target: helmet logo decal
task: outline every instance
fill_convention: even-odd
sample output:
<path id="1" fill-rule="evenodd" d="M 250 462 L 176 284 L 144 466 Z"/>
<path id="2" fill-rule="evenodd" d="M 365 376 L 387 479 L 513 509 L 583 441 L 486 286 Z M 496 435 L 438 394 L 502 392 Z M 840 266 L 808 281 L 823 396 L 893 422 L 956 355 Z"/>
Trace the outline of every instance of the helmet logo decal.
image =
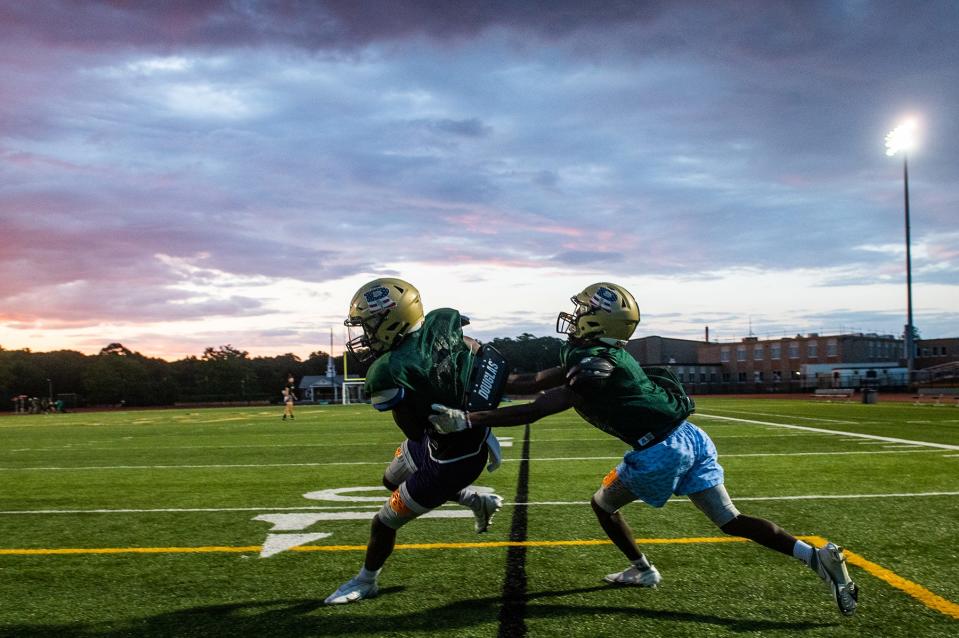
<path id="1" fill-rule="evenodd" d="M 604 310 L 608 312 L 612 312 L 614 305 L 618 299 L 618 295 L 613 291 L 605 287 L 600 286 L 592 296 L 590 300 L 590 305 L 595 308 Z"/>
<path id="2" fill-rule="evenodd" d="M 382 286 L 368 290 L 364 293 L 364 297 L 368 305 L 370 311 L 375 312 L 387 310 L 396 306 L 396 302 L 389 297 L 389 290 L 385 287 Z"/>

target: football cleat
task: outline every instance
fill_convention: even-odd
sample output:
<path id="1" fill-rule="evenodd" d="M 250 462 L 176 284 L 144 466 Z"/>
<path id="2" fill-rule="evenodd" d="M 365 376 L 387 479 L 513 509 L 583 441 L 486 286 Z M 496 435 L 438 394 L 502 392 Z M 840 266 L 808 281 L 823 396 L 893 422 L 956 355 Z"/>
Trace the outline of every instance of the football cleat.
<path id="1" fill-rule="evenodd" d="M 661 582 L 661 576 L 657 569 L 652 565 L 647 569 L 641 569 L 635 565 L 631 565 L 626 569 L 620 572 L 606 575 L 603 579 L 606 582 L 617 585 L 636 586 L 654 588 Z"/>
<path id="2" fill-rule="evenodd" d="M 814 551 L 810 566 L 828 585 L 839 610 L 843 615 L 850 616 L 854 614 L 857 606 L 858 596 L 858 587 L 851 579 L 847 569 L 845 556 L 842 552 L 842 548 L 830 542 L 823 547 Z"/>
<path id="3" fill-rule="evenodd" d="M 495 493 L 476 493 L 470 506 L 474 513 L 475 519 L 475 529 L 476 533 L 483 533 L 487 531 L 495 514 L 503 506 L 503 498 Z"/>
<path id="4" fill-rule="evenodd" d="M 375 580 L 369 581 L 361 580 L 356 576 L 342 585 L 332 594 L 325 599 L 325 604 L 345 604 L 376 596 L 378 592 L 378 587 Z"/>

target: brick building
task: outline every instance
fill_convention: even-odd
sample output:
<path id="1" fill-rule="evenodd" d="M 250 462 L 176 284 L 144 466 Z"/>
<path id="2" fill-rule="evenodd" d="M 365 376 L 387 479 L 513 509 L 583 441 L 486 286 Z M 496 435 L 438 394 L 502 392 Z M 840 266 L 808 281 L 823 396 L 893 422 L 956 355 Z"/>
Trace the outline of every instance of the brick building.
<path id="1" fill-rule="evenodd" d="M 903 340 L 891 335 L 861 334 L 822 335 L 812 334 L 770 339 L 747 337 L 738 342 L 712 342 L 650 337 L 632 340 L 626 348 L 643 365 L 669 364 L 690 392 L 756 392 L 797 391 L 818 387 L 900 386 L 906 384 L 906 371 L 904 365 Z M 955 348 L 959 351 L 959 345 L 936 345 L 937 350 Z"/>

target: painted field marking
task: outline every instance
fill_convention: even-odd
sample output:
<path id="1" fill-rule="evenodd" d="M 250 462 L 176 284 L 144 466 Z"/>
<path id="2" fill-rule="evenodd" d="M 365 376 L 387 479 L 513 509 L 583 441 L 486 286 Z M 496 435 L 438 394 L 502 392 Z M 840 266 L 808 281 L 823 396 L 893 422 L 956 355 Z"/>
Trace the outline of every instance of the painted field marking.
<path id="1" fill-rule="evenodd" d="M 857 425 L 861 423 L 857 421 L 831 419 L 819 417 L 807 417 L 789 414 L 773 413 L 768 413 L 752 411 L 742 410 L 727 409 L 719 411 L 732 412 L 738 414 L 748 414 L 760 416 L 765 416 L 796 419 L 802 420 L 826 422 L 841 424 Z"/>
<path id="2" fill-rule="evenodd" d="M 120 509 L 18 510 L 0 511 L 0 515 L 55 515 L 84 514 L 193 513 L 250 512 L 275 511 L 302 512 L 348 510 L 366 507 L 378 509 L 388 496 L 384 496 L 375 503 L 337 506 L 256 507 L 208 508 L 160 508 L 142 509 L 124 508 Z M 939 492 L 899 493 L 849 494 L 824 494 L 773 496 L 736 496 L 735 501 L 789 501 L 798 500 L 900 498 L 959 496 L 959 491 L 943 491 Z M 590 501 L 545 501 L 521 503 L 527 506 L 582 506 L 589 505 Z M 671 498 L 668 504 L 691 503 L 687 498 Z M 503 506 L 517 506 L 515 502 L 505 502 Z"/>
<path id="3" fill-rule="evenodd" d="M 68 548 L 0 549 L 0 556 L 44 556 L 67 555 L 232 553 L 251 553 L 264 551 L 262 546 L 208 546 L 204 547 L 144 547 L 122 548 Z M 928 608 L 959 620 L 959 605 L 932 592 L 924 587 L 897 574 L 849 550 L 844 550 L 848 562 L 862 569 L 874 577 L 905 593 Z M 589 540 L 541 541 L 491 541 L 487 542 L 396 544 L 395 550 L 435 550 L 524 547 L 530 548 L 543 547 L 601 546 L 612 544 L 608 539 Z M 636 538 L 637 543 L 644 545 L 747 543 L 747 539 L 732 537 L 691 537 L 687 538 Z M 303 545 L 289 549 L 295 552 L 366 552 L 366 545 L 336 545 L 320 546 Z M 804 540 L 818 546 L 825 544 L 827 539 L 817 536 L 799 536 Z"/>
<path id="4" fill-rule="evenodd" d="M 791 424 L 777 423 L 713 415 L 705 414 L 699 415 L 707 418 L 746 423 L 767 426 L 772 426 L 784 428 L 826 433 L 851 437 L 861 438 L 892 443 L 907 443 L 915 445 L 936 448 L 959 451 L 959 445 L 954 445 L 930 442 L 919 441 L 865 434 L 859 433 L 808 427 Z"/>

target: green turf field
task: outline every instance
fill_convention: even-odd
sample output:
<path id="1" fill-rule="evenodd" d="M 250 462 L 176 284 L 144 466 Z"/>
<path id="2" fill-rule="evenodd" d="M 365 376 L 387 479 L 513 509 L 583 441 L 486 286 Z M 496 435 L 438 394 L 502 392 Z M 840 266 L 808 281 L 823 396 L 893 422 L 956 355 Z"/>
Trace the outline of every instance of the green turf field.
<path id="1" fill-rule="evenodd" d="M 794 534 L 827 538 L 848 547 L 852 574 L 862 589 L 857 616 L 841 617 L 821 581 L 799 562 L 746 542 L 728 542 L 690 503 L 677 498 L 658 511 L 635 503 L 623 511 L 664 580 L 657 590 L 604 587 L 601 577 L 626 565 L 596 524 L 588 502 L 603 476 L 620 459 L 625 447 L 569 413 L 541 421 L 529 429 L 529 461 L 523 461 L 524 428 L 502 428 L 505 461 L 500 471 L 482 476 L 481 483 L 497 490 L 508 501 L 488 534 L 475 535 L 470 512 L 455 505 L 439 510 L 454 517 L 416 520 L 399 532 L 398 547 L 380 578 L 381 596 L 353 605 L 324 608 L 323 599 L 360 568 L 370 517 L 387 495 L 379 479 L 402 435 L 389 418 L 365 406 L 299 406 L 295 422 L 281 422 L 281 408 L 140 411 L 0 417 L 0 636 L 285 636 L 623 636 L 959 636 L 959 409 L 949 406 L 700 398 L 695 422 L 711 434 L 719 449 L 729 490 L 740 511 L 772 519 Z M 527 488 L 527 507 L 516 507 L 518 488 Z M 262 547 L 277 553 L 261 559 Z"/>

